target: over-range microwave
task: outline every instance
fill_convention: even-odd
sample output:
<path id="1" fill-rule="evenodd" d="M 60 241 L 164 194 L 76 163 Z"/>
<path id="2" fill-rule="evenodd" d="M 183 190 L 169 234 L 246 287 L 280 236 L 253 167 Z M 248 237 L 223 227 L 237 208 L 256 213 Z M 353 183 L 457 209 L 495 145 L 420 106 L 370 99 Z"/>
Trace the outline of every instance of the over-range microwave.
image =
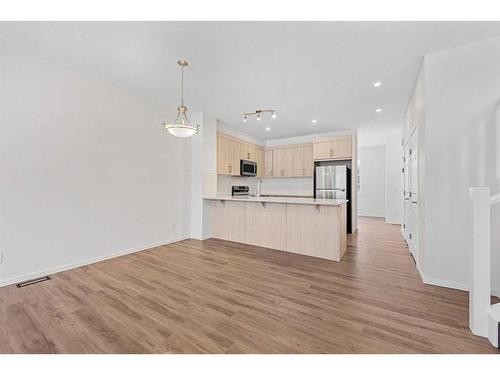
<path id="1" fill-rule="evenodd" d="M 242 176 L 253 177 L 257 175 L 257 163 L 252 161 L 246 160 L 240 160 L 240 176 Z"/>

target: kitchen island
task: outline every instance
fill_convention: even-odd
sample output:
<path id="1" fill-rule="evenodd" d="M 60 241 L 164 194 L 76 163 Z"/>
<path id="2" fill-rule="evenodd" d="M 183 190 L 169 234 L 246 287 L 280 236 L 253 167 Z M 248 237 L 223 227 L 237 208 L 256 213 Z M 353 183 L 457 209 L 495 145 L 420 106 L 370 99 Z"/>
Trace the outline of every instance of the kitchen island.
<path id="1" fill-rule="evenodd" d="M 228 196 L 219 196 L 205 199 L 212 205 L 212 236 L 216 238 L 275 249 L 337 261 L 340 261 L 346 250 L 346 200 L 282 197 Z"/>

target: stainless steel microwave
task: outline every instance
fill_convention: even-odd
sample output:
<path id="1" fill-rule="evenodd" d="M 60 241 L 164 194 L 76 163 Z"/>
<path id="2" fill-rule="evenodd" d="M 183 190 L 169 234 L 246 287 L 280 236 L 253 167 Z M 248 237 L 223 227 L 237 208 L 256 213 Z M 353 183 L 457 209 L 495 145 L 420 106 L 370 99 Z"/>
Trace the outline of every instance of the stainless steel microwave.
<path id="1" fill-rule="evenodd" d="M 240 176 L 243 176 L 252 177 L 257 175 L 257 163 L 252 161 L 246 160 L 240 160 Z"/>

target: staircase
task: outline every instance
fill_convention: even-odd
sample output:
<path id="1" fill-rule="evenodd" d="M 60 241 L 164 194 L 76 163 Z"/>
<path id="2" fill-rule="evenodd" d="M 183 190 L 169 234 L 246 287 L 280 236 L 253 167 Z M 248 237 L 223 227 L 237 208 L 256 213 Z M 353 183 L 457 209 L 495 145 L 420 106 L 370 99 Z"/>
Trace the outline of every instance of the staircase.
<path id="1" fill-rule="evenodd" d="M 470 189 L 470 195 L 472 202 L 473 224 L 472 274 L 469 295 L 469 326 L 473 334 L 484 337 L 487 337 L 494 347 L 499 348 L 500 324 L 500 302 L 491 306 L 491 250 L 490 215 L 492 206 L 500 202 L 500 194 L 490 197 L 490 189 L 482 187 L 474 187 Z"/>

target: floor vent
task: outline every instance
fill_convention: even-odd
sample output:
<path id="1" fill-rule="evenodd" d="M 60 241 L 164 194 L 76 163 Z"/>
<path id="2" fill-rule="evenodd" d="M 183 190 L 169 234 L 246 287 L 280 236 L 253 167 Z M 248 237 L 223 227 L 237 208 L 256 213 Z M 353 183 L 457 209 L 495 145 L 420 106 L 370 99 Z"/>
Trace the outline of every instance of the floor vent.
<path id="1" fill-rule="evenodd" d="M 45 281 L 51 280 L 49 276 L 45 276 L 40 278 L 39 278 L 23 282 L 16 284 L 16 287 L 19 288 L 25 287 L 31 285 Z"/>

